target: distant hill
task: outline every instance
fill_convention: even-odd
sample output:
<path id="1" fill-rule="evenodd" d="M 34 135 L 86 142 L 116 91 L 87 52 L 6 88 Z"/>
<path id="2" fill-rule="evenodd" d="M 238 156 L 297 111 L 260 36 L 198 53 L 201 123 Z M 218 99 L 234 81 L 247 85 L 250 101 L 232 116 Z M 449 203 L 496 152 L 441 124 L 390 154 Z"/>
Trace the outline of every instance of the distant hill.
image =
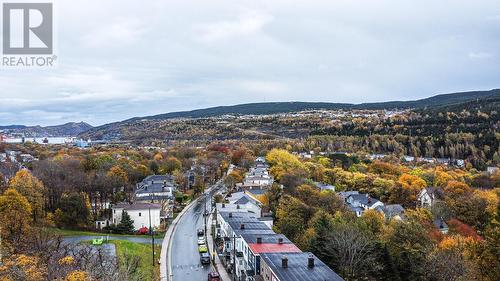
<path id="1" fill-rule="evenodd" d="M 326 109 L 330 110 L 347 108 L 351 108 L 353 104 L 341 103 L 309 102 L 269 102 L 265 103 L 255 103 L 226 106 L 220 106 L 203 109 L 199 109 L 190 111 L 172 112 L 153 116 L 139 117 L 133 118 L 128 120 L 152 119 L 157 120 L 176 118 L 196 118 L 211 117 L 231 114 L 232 115 L 261 115 L 270 114 L 285 113 L 317 109 Z"/>
<path id="2" fill-rule="evenodd" d="M 13 129 L 19 129 L 26 128 L 26 126 L 22 125 L 9 125 L 5 126 L 0 126 L 0 130 Z"/>
<path id="3" fill-rule="evenodd" d="M 44 127 L 40 126 L 26 126 L 20 125 L 0 126 L 0 130 L 4 130 L 4 133 L 22 135 L 26 137 L 42 137 L 75 136 L 80 134 L 94 127 L 84 122 L 74 123 L 76 122 L 71 122 L 65 124 L 54 126 L 48 126 Z"/>
<path id="4" fill-rule="evenodd" d="M 278 102 L 256 103 L 244 104 L 229 106 L 221 106 L 189 111 L 174 112 L 151 116 L 133 118 L 125 121 L 148 120 L 161 120 L 175 118 L 196 118 L 211 117 L 231 114 L 234 115 L 259 115 L 285 113 L 309 110 L 318 110 L 323 109 L 327 110 L 346 109 L 368 109 L 372 110 L 383 109 L 389 110 L 398 109 L 416 109 L 428 107 L 433 107 L 437 105 L 449 105 L 489 97 L 500 96 L 500 88 L 488 91 L 477 91 L 443 94 L 423 99 L 411 101 L 394 101 L 375 103 L 364 103 L 360 104 L 338 103 L 314 102 Z"/>
<path id="5" fill-rule="evenodd" d="M 93 128 L 81 134 L 82 138 L 103 139 L 141 140 L 152 139 L 163 139 L 175 135 L 181 139 L 186 135 L 193 134 L 204 135 L 199 138 L 216 138 L 227 137 L 227 129 L 229 125 L 222 125 L 213 120 L 201 120 L 211 117 L 227 115 L 260 115 L 286 113 L 310 110 L 335 110 L 342 109 L 346 110 L 359 109 L 376 110 L 385 109 L 389 110 L 398 109 L 413 109 L 417 111 L 435 111 L 446 110 L 442 107 L 447 106 L 451 109 L 458 110 L 462 108 L 481 108 L 488 105 L 492 100 L 500 99 L 500 89 L 488 91 L 478 91 L 439 95 L 424 99 L 412 101 L 396 101 L 377 103 L 351 104 L 339 103 L 305 102 L 277 102 L 245 104 L 230 106 L 222 106 L 188 111 L 167 113 L 153 116 L 138 117 L 119 122 L 112 123 Z M 235 120 L 233 130 L 235 135 L 246 137 L 255 135 L 257 128 L 262 131 L 261 124 L 240 124 Z M 170 123 L 177 118 L 189 118 L 187 121 Z M 270 133 L 278 129 L 271 125 L 265 132 Z M 296 135 L 297 131 L 292 131 L 281 135 Z M 189 130 L 201 130 L 201 132 L 193 132 Z M 255 126 L 252 130 L 251 126 Z"/>

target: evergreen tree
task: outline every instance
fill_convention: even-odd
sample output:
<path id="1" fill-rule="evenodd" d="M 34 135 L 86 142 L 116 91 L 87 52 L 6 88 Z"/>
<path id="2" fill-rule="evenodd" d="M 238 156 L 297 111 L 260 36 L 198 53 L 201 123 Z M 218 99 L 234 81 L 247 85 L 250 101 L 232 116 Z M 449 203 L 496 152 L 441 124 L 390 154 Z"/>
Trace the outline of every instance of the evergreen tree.
<path id="1" fill-rule="evenodd" d="M 119 224 L 117 225 L 116 230 L 117 233 L 122 233 L 122 234 L 126 233 L 130 233 L 134 231 L 134 224 L 133 226 L 134 221 L 130 218 L 129 214 L 125 211 L 123 211 L 121 220 Z"/>

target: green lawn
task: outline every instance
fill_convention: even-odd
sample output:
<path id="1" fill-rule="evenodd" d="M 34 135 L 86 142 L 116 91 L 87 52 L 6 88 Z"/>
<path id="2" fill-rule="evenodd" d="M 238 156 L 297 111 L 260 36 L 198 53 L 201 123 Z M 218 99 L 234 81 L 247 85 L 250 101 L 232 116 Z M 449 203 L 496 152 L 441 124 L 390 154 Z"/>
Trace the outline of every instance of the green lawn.
<path id="1" fill-rule="evenodd" d="M 88 231 L 84 231 L 74 230 L 55 228 L 50 228 L 50 230 L 57 234 L 64 236 L 105 236 L 108 234 L 106 233 L 94 232 Z M 137 235 L 117 234 L 110 234 L 109 233 L 110 237 L 115 236 L 137 237 L 142 237 L 147 238 L 151 236 L 143 235 Z M 155 238 L 163 238 L 165 234 L 163 233 L 159 233 L 155 235 Z"/>
<path id="2" fill-rule="evenodd" d="M 115 244 L 118 258 L 127 252 L 132 255 L 140 258 L 140 271 L 144 274 L 145 280 L 159 280 L 160 270 L 158 262 L 160 254 L 161 249 L 161 245 L 155 245 L 155 265 L 153 270 L 152 252 L 152 248 L 150 244 L 133 243 L 128 241 L 118 240 L 110 240 L 109 243 Z"/>

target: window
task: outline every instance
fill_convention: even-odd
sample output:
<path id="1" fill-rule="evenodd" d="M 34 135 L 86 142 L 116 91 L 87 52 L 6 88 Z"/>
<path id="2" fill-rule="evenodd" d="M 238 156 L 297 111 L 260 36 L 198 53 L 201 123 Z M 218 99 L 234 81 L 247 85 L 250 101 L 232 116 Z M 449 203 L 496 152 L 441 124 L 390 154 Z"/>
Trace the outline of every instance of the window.
<path id="1" fill-rule="evenodd" d="M 139 212 L 138 216 L 141 217 L 141 213 Z"/>

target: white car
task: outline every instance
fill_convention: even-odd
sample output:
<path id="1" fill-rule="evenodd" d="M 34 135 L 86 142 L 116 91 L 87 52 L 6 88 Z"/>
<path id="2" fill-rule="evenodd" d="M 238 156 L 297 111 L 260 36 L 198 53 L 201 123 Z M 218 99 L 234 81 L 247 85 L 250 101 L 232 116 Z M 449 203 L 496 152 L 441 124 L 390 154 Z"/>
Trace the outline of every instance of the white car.
<path id="1" fill-rule="evenodd" d="M 198 239 L 198 245 L 204 245 L 205 243 L 205 238 L 201 237 L 199 238 Z"/>

